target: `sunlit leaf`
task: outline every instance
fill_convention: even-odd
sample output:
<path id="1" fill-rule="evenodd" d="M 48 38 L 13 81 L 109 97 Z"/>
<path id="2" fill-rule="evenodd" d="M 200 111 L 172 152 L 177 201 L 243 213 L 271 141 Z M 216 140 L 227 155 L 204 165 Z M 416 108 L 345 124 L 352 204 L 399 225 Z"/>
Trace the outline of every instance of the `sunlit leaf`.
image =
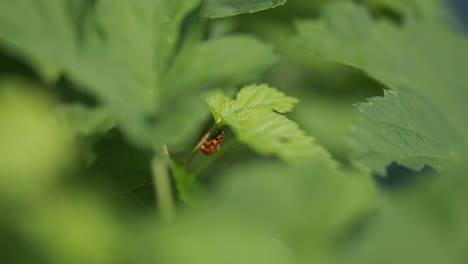
<path id="1" fill-rule="evenodd" d="M 281 114 L 292 110 L 297 99 L 285 95 L 285 94 L 264 84 L 262 85 L 252 85 L 242 88 L 238 93 L 234 101 L 226 97 L 219 91 L 214 91 L 205 95 L 205 99 L 210 107 L 216 122 L 217 126 L 227 125 L 231 126 L 236 134 L 240 141 L 255 149 L 257 151 L 266 155 L 275 155 L 283 159 L 291 161 L 307 157 L 310 158 L 316 155 L 328 155 L 326 151 L 320 146 L 313 143 L 313 139 L 300 130 L 298 125 Z"/>

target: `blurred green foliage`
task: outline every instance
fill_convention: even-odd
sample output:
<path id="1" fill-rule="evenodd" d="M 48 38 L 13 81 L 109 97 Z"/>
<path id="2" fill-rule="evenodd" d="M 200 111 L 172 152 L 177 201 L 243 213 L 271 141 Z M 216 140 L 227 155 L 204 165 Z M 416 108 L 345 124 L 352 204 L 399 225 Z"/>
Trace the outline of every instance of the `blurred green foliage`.
<path id="1" fill-rule="evenodd" d="M 466 162 L 466 122 L 468 42 L 443 0 L 319 0 L 259 1 L 85 0 L 0 0 L 0 263 L 414 263 L 466 263 L 468 259 L 468 226 Z M 220 150 L 209 156 L 197 154 L 196 144 L 215 126 L 223 126 L 225 132 Z M 186 159 L 196 153 L 190 165 Z"/>

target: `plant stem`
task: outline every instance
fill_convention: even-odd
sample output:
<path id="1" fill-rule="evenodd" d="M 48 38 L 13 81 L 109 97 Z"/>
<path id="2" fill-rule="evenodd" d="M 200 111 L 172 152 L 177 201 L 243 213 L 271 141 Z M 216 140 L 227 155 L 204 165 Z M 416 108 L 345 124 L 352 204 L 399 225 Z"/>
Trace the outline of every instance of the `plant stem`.
<path id="1" fill-rule="evenodd" d="M 173 197 L 171 185 L 168 172 L 167 163 L 165 159 L 155 156 L 151 162 L 151 166 L 155 189 L 157 201 L 158 208 L 161 216 L 164 221 L 169 221 L 174 218 L 175 213 Z M 165 148 L 165 152 L 167 153 L 167 148 Z"/>

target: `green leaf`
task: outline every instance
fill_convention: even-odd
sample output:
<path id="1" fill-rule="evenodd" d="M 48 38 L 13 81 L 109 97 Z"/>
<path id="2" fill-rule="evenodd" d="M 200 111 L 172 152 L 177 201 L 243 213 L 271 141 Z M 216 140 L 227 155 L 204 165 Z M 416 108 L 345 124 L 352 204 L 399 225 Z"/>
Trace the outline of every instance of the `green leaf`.
<path id="1" fill-rule="evenodd" d="M 299 127 L 296 123 L 283 116 L 267 110 L 246 110 L 239 119 L 230 119 L 230 124 L 233 128 L 239 140 L 248 145 L 257 151 L 265 155 L 275 155 L 281 158 L 292 162 L 302 158 L 309 158 L 318 155 L 323 155 L 327 153 L 320 145 L 314 144 L 314 139 L 306 135 Z"/>
<path id="2" fill-rule="evenodd" d="M 267 9 L 282 5 L 287 1 L 285 0 L 263 0 L 257 1 L 235 0 L 207 0 L 204 4 L 204 14 L 209 17 L 219 17 L 230 16 L 239 14 L 244 13 L 250 13 Z"/>
<path id="3" fill-rule="evenodd" d="M 466 249 L 468 225 L 468 211 L 465 205 L 457 201 L 465 201 L 468 197 L 466 190 L 468 186 L 468 179 L 466 175 L 467 168 L 466 164 L 457 164 L 452 169 L 439 174 L 431 173 L 428 178 L 411 187 L 399 191 L 389 199 L 383 200 L 379 212 L 370 222 L 360 235 L 353 237 L 349 244 L 349 249 L 343 254 L 341 263 L 438 263 L 442 262 L 459 263 L 465 263 L 468 258 Z M 407 238 L 402 241 L 401 237 Z"/>
<path id="4" fill-rule="evenodd" d="M 322 157 L 299 164 L 294 165 L 275 162 L 253 162 L 239 166 L 232 166 L 223 172 L 224 179 L 204 204 L 183 214 L 183 218 L 168 226 L 162 225 L 156 237 L 159 245 L 167 247 L 168 251 L 160 251 L 165 263 L 184 263 L 192 261 L 196 263 L 224 263 L 227 257 L 235 263 L 253 262 L 254 263 L 333 263 L 333 250 L 337 241 L 341 240 L 344 232 L 351 232 L 360 218 L 372 209 L 375 203 L 375 188 L 370 177 L 339 171 L 333 162 Z"/>
<path id="5" fill-rule="evenodd" d="M 240 109 L 249 110 L 271 110 L 275 111 L 279 113 L 286 113 L 292 111 L 295 105 L 298 101 L 296 98 L 290 97 L 279 91 L 266 85 L 252 85 L 243 88 L 237 93 L 236 100 L 237 105 Z"/>
<path id="6" fill-rule="evenodd" d="M 156 118 L 155 126 L 145 133 L 151 133 L 152 143 L 157 146 L 158 145 L 166 144 L 171 152 L 177 152 L 187 150 L 187 145 L 191 145 L 194 135 L 198 134 L 204 123 L 209 117 L 209 110 L 203 107 L 204 103 L 203 100 L 198 93 L 186 93 L 178 97 L 165 99 L 164 106 L 159 112 Z"/>
<path id="7" fill-rule="evenodd" d="M 349 129 L 354 121 L 358 119 L 358 114 L 354 109 L 353 103 L 362 99 L 362 97 L 352 96 L 336 96 L 336 93 L 331 96 L 325 96 L 318 93 L 312 93 L 308 92 L 300 95 L 301 100 L 290 116 L 299 123 L 306 133 L 313 134 L 317 141 L 333 154 L 334 157 L 338 157 L 342 160 L 348 160 L 352 150 L 346 140 L 349 135 Z"/>
<path id="8" fill-rule="evenodd" d="M 57 78 L 62 72 L 66 74 L 81 87 L 106 105 L 110 115 L 134 142 L 147 146 L 152 140 L 146 120 L 148 116 L 157 111 L 159 100 L 159 78 L 166 68 L 179 36 L 179 30 L 183 19 L 189 11 L 196 7 L 199 1 L 151 1 L 147 0 L 127 1 L 101 1 L 79 5 L 83 13 L 79 17 L 77 6 L 61 1 L 40 1 L 22 0 L 11 5 L 5 1 L 0 2 L 0 40 L 11 50 L 32 63 L 45 79 Z"/>
<path id="9" fill-rule="evenodd" d="M 166 2 L 140 0 L 136 1 L 128 1 L 110 2 L 102 1 L 97 3 L 95 15 L 88 19 L 84 36 L 85 40 L 80 60 L 72 66 L 71 76 L 73 80 L 83 84 L 107 105 L 111 114 L 132 141 L 143 146 L 151 146 L 152 136 L 148 132 L 150 128 L 146 119 L 157 111 L 160 100 L 159 95 L 160 85 L 159 75 L 165 68 L 160 69 L 167 64 L 167 58 L 176 44 L 176 37 L 182 19 L 180 13 L 183 9 L 188 13 L 187 3 L 180 4 L 180 10 L 173 6 L 169 9 L 176 13 L 166 12 L 166 16 L 174 16 L 172 20 L 160 21 L 166 18 L 156 12 L 162 7 L 166 7 Z M 190 1 L 193 7 L 197 1 Z"/>
<path id="10" fill-rule="evenodd" d="M 420 263 L 435 264 L 443 262 L 456 263 L 464 263 L 464 261 L 460 261 L 457 253 L 454 248 L 450 246 L 450 242 L 443 239 L 435 234 L 435 230 L 427 227 L 427 218 L 422 221 L 418 221 L 408 213 L 403 213 L 393 205 L 388 208 L 382 208 L 377 216 L 367 228 L 349 244 L 349 250 L 342 252 L 340 264 L 377 263 L 389 264 L 394 263 Z"/>
<path id="11" fill-rule="evenodd" d="M 235 100 L 232 100 L 226 97 L 219 91 L 214 91 L 205 95 L 205 99 L 210 107 L 217 125 L 221 126 L 226 124 L 231 126 L 236 134 L 239 140 L 261 153 L 267 155 L 275 155 L 285 160 L 292 161 L 307 157 L 309 158 L 318 155 L 323 155 L 327 156 L 328 154 L 322 147 L 313 143 L 313 138 L 306 136 L 304 132 L 299 129 L 298 125 L 281 114 L 292 110 L 297 99 L 289 97 L 275 89 L 263 84 L 246 86 L 239 91 Z"/>
<path id="12" fill-rule="evenodd" d="M 420 19 L 415 16 L 407 16 L 403 25 L 399 26 L 384 20 L 374 20 L 364 8 L 350 3 L 329 5 L 325 13 L 325 17 L 318 21 L 304 21 L 297 24 L 300 45 L 329 60 L 335 61 L 361 70 L 387 87 L 399 92 L 399 100 L 391 100 L 387 107 L 398 109 L 400 104 L 428 108 L 413 113 L 411 118 L 420 124 L 415 127 L 417 135 L 427 135 L 437 142 L 432 144 L 419 146 L 418 151 L 424 149 L 432 152 L 407 153 L 407 148 L 396 148 L 412 140 L 411 135 L 402 131 L 393 131 L 390 135 L 399 133 L 400 137 L 374 137 L 373 141 L 367 140 L 360 135 L 358 139 L 352 139 L 358 153 L 358 159 L 369 167 L 382 169 L 383 163 L 390 161 L 390 157 L 399 157 L 400 161 L 405 160 L 405 165 L 420 169 L 422 163 L 433 165 L 438 169 L 442 169 L 447 163 L 439 160 L 452 159 L 446 150 L 451 147 L 433 149 L 433 144 L 446 144 L 453 147 L 451 142 L 462 141 L 465 118 L 467 95 L 461 91 L 468 86 L 468 79 L 463 71 L 468 65 L 468 39 L 447 26 L 447 23 L 436 23 L 429 19 Z M 430 112 L 435 115 L 434 119 L 447 119 L 444 133 L 437 130 L 428 132 L 420 131 L 421 127 L 428 128 L 434 123 L 420 123 L 428 121 L 424 113 Z M 385 159 L 380 155 L 362 155 L 362 149 L 374 150 L 376 145 L 384 147 L 378 151 L 385 154 Z M 409 116 L 405 113 L 387 111 L 382 114 L 398 114 L 403 119 Z M 359 122 L 357 130 L 366 131 L 366 122 Z M 382 120 L 391 120 L 395 116 L 383 116 Z M 416 153 L 417 157 L 409 158 Z M 351 137 L 359 135 L 353 133 Z M 370 111 L 376 111 L 376 107 Z"/>
<path id="13" fill-rule="evenodd" d="M 201 187 L 197 180 L 194 176 L 190 174 L 183 168 L 179 166 L 173 162 L 170 163 L 172 173 L 174 178 L 175 185 L 179 199 L 180 199 L 186 204 L 192 206 L 196 205 L 198 199 L 202 191 Z"/>
<path id="14" fill-rule="evenodd" d="M 92 189 L 97 190 L 101 193 L 109 195 L 116 195 L 129 192 L 136 188 L 151 184 L 152 180 L 150 166 L 148 165 L 151 161 L 152 153 L 135 147 L 129 144 L 118 130 L 114 129 L 99 137 L 99 141 L 93 142 L 91 146 L 84 145 L 90 140 L 84 142 L 80 145 L 83 154 L 88 156 L 83 157 L 88 164 L 81 174 L 76 175 L 73 180 L 88 189 Z"/>
<path id="15" fill-rule="evenodd" d="M 363 103 L 358 105 L 361 116 L 361 120 L 356 123 L 351 131 L 351 137 L 350 142 L 355 152 L 356 157 L 370 168 L 384 175 L 386 166 L 394 161 L 414 170 L 421 170 L 426 164 L 440 171 L 453 161 L 453 150 L 446 132 L 447 122 L 436 112 L 432 106 L 421 98 L 414 98 L 408 94 L 402 96 L 386 89 L 384 97 L 376 97 L 368 99 L 368 103 Z"/>
<path id="16" fill-rule="evenodd" d="M 210 107 L 212 113 L 216 124 L 221 125 L 227 124 L 226 120 L 228 116 L 234 113 L 238 110 L 238 106 L 236 105 L 234 100 L 232 100 L 224 95 L 220 90 L 215 90 L 209 92 L 205 94 L 204 98 L 207 103 Z"/>
<path id="17" fill-rule="evenodd" d="M 3 201 L 8 200 L 12 197 L 22 197 L 26 200 L 35 200 L 36 194 L 40 196 L 50 188 L 56 185 L 59 179 L 63 175 L 65 167 L 70 164 L 75 153 L 72 142 L 69 137 L 70 131 L 50 114 L 55 106 L 53 102 L 41 88 L 40 90 L 38 84 L 20 79 L 2 79 L 0 84 L 0 191 Z"/>
<path id="18" fill-rule="evenodd" d="M 115 122 L 110 117 L 106 108 L 102 107 L 88 107 L 82 104 L 75 103 L 77 104 L 63 104 L 57 108 L 57 116 L 78 134 L 82 136 L 88 136 L 94 134 L 103 134 L 107 132 L 111 129 L 115 127 Z"/>
<path id="19" fill-rule="evenodd" d="M 281 241 L 285 241 L 286 246 L 300 258 L 304 258 L 314 263 L 324 263 L 322 257 L 331 257 L 326 255 L 339 237 L 360 217 L 373 208 L 375 201 L 375 187 L 368 176 L 350 173 L 346 173 L 337 169 L 333 162 L 324 158 L 310 159 L 301 164 L 287 165 L 275 162 L 253 162 L 241 167 L 233 168 L 225 172 L 226 181 L 220 186 L 219 195 L 214 198 L 216 204 L 220 204 L 218 215 L 226 214 L 234 218 L 243 219 L 245 223 L 256 224 L 263 230 L 271 230 L 271 234 L 267 234 L 275 237 Z"/>
<path id="20" fill-rule="evenodd" d="M 69 17 L 66 1 L 58 0 L 42 0 L 36 1 L 32 0 L 20 0 L 15 2 L 5 1 L 0 1 L 0 39 L 2 46 L 19 54 L 29 62 L 45 79 L 49 81 L 57 79 L 63 68 L 73 63 L 76 57 L 76 38 L 72 22 Z"/>
<path id="21" fill-rule="evenodd" d="M 196 20 L 190 22 L 195 32 L 189 30 L 188 36 L 184 36 L 184 42 L 178 52 L 164 76 L 161 87 L 161 95 L 165 100 L 157 116 L 161 116 L 154 133 L 158 139 L 165 142 L 171 150 L 178 150 L 186 147 L 201 128 L 202 123 L 209 118 L 209 109 L 199 106 L 204 103 L 199 95 L 200 91 L 222 86 L 224 91 L 232 87 L 256 81 L 270 68 L 278 62 L 278 57 L 274 52 L 272 46 L 258 40 L 252 36 L 242 35 L 236 35 L 202 41 L 199 32 L 199 27 Z"/>
<path id="22" fill-rule="evenodd" d="M 447 1 L 443 0 L 364 0 L 363 2 L 367 5 L 378 10 L 381 9 L 385 10 L 385 9 L 393 11 L 403 16 L 404 20 L 407 16 L 414 17 L 427 21 L 437 22 L 448 22 L 453 19 L 451 16 Z"/>
<path id="23" fill-rule="evenodd" d="M 266 44 L 251 36 L 243 35 L 232 35 L 208 40 L 197 45 L 186 54 L 182 54 L 175 59 L 174 64 L 169 70 L 166 76 L 164 88 L 165 94 L 178 94 L 182 91 L 193 91 L 220 86 L 231 86 L 249 83 L 255 81 L 269 69 L 279 61 L 279 57 L 274 53 L 273 48 L 270 44 Z"/>
<path id="24" fill-rule="evenodd" d="M 0 27 L 0 38 L 12 51 L 33 62 L 39 72 L 46 72 L 43 77 L 47 79 L 50 71 L 56 77 L 64 73 L 82 89 L 93 95 L 104 105 L 100 114 L 102 119 L 114 120 L 116 124 L 132 142 L 146 148 L 164 143 L 180 148 L 190 140 L 190 136 L 198 130 L 210 112 L 199 106 L 201 100 L 197 98 L 199 90 L 219 86 L 228 87 L 254 81 L 279 60 L 272 47 L 249 36 L 237 36 L 201 41 L 203 24 L 199 17 L 198 0 L 184 1 L 150 0 L 124 1 L 104 1 L 62 4 L 62 2 L 24 1 L 0 9 L 0 16 L 4 21 Z M 91 117 L 90 124 L 80 124 L 81 128 L 98 128 Z M 27 10 L 29 20 L 19 20 Z M 36 21 L 33 28 L 28 21 Z M 191 23 L 189 28 L 182 23 Z M 52 23 L 54 30 L 47 23 Z"/>
<path id="25" fill-rule="evenodd" d="M 231 116 L 236 115 L 240 116 L 248 110 L 267 110 L 276 111 L 279 113 L 285 113 L 291 111 L 298 100 L 295 98 L 287 96 L 283 93 L 265 84 L 259 85 L 251 85 L 244 87 L 238 92 L 235 100 L 232 100 L 226 97 L 218 90 L 210 92 L 205 95 L 205 99 L 210 106 L 213 114 L 216 121 L 217 125 L 224 125 Z"/>
<path id="26" fill-rule="evenodd" d="M 164 0 L 148 1 L 151 2 L 155 2 L 155 9 L 156 27 L 152 29 L 156 39 L 156 45 L 153 47 L 156 52 L 156 61 L 157 73 L 160 80 L 170 64 L 170 59 L 174 54 L 175 50 L 174 49 L 182 37 L 181 26 L 184 20 L 190 12 L 194 10 L 200 4 L 200 0 L 175 0 L 171 1 Z"/>

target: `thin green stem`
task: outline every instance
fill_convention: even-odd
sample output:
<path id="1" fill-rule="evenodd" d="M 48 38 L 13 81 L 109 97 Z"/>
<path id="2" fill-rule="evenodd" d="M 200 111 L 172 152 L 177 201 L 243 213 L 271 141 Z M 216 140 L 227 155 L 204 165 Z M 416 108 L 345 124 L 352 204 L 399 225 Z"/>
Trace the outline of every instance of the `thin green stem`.
<path id="1" fill-rule="evenodd" d="M 154 183 L 157 202 L 160 214 L 163 220 L 168 221 L 174 218 L 175 214 L 175 210 L 173 197 L 171 185 L 168 172 L 167 161 L 163 158 L 155 156 L 151 162 L 151 166 Z"/>
<path id="2" fill-rule="evenodd" d="M 139 185 L 133 187 L 120 192 L 114 193 L 109 194 L 109 196 L 117 196 L 125 194 L 130 193 L 140 188 L 146 187 L 155 184 L 152 182 L 148 183 L 146 183 Z"/>

